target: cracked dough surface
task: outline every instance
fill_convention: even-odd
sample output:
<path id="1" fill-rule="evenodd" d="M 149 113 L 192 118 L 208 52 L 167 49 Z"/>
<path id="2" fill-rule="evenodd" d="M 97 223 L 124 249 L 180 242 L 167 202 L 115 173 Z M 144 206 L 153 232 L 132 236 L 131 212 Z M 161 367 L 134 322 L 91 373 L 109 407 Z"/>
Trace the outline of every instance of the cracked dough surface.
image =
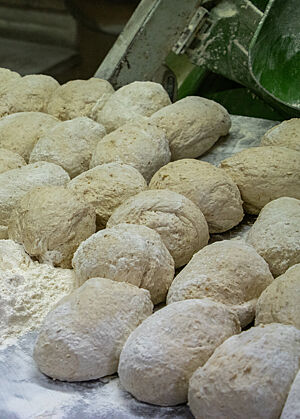
<path id="1" fill-rule="evenodd" d="M 256 315 L 255 324 L 280 323 L 292 325 L 300 329 L 300 264 L 296 264 L 290 268 L 282 275 L 277 278 L 263 291 L 258 300 L 256 308 Z"/>
<path id="2" fill-rule="evenodd" d="M 35 145 L 30 156 L 30 163 L 41 161 L 48 161 L 59 165 L 65 169 L 69 174 L 71 178 L 75 177 L 88 169 L 92 155 L 98 143 L 106 134 L 105 128 L 100 124 L 86 117 L 78 117 L 71 120 L 62 122 L 58 124 L 44 134 Z"/>
<path id="3" fill-rule="evenodd" d="M 300 200 L 287 197 L 282 197 L 271 202 L 262 209 L 257 219 L 249 231 L 246 240 L 249 244 L 253 246 L 256 250 L 267 262 L 273 275 L 276 277 L 284 273 L 287 269 L 295 264 L 300 263 Z"/>
<path id="4" fill-rule="evenodd" d="M 204 153 L 222 136 L 227 135 L 231 126 L 230 116 L 225 108 L 219 104 L 211 100 L 196 96 L 189 96 L 165 107 L 159 110 L 151 116 L 151 121 L 161 128 L 165 130 L 167 138 L 169 142 L 172 156 L 172 160 L 176 160 L 186 158 L 195 158 L 200 156 Z"/>
<path id="5" fill-rule="evenodd" d="M 243 218 L 243 211 L 241 197 L 237 186 L 230 177 L 220 169 L 207 162 L 201 161 L 194 159 L 183 159 L 168 164 L 159 169 L 152 178 L 149 185 L 150 189 L 168 189 L 182 194 L 194 202 L 200 209 L 203 213 L 207 221 L 211 233 L 223 232 L 229 230 L 240 222 Z"/>
<path id="6" fill-rule="evenodd" d="M 258 419 L 270 419 L 279 418 L 291 385 L 299 369 L 300 353 L 300 331 L 294 327 L 274 323 L 264 326 L 253 327 L 249 330 L 231 337 L 219 346 L 204 366 L 195 372 L 190 380 L 188 402 L 191 410 L 196 419 L 214 419 L 218 418 L 243 419 L 253 418 Z"/>
<path id="7" fill-rule="evenodd" d="M 96 216 L 94 211 L 90 205 L 80 200 L 74 192 L 61 186 L 45 186 L 35 188 L 29 191 L 19 202 L 12 213 L 9 223 L 8 232 L 9 238 L 23 245 L 28 254 L 35 257 L 41 262 L 64 268 L 71 268 L 71 263 L 73 255 L 79 244 L 95 232 L 96 226 Z"/>
<path id="8" fill-rule="evenodd" d="M 26 163 L 24 159 L 18 154 L 4 148 L 0 148 L 0 174 L 12 169 L 19 168 L 26 165 Z"/>
<path id="9" fill-rule="evenodd" d="M 41 112 L 18 112 L 4 117 L 0 119 L 0 146 L 19 154 L 28 162 L 32 150 L 37 141 L 60 121 L 52 116 Z"/>
<path id="10" fill-rule="evenodd" d="M 1 174 L 0 175 L 0 237 L 5 239 L 7 236 L 7 228 L 11 213 L 22 197 L 33 188 L 44 185 L 65 185 L 70 179 L 68 174 L 59 166 L 51 163 L 43 162 L 37 162 L 39 163 L 29 164 L 20 168 L 10 170 Z"/>
<path id="11" fill-rule="evenodd" d="M 175 266 L 179 267 L 187 263 L 195 253 L 208 243 L 209 236 L 207 223 L 200 209 L 191 201 L 182 195 L 172 191 L 164 190 L 151 190 L 141 192 L 127 200 L 116 209 L 108 221 L 107 228 L 122 223 L 141 224 L 153 229 L 159 233 L 165 245 L 171 254 L 175 262 Z"/>
<path id="12" fill-rule="evenodd" d="M 205 363 L 216 347 L 220 345 L 224 340 L 236 333 L 240 333 L 240 325 L 236 316 L 222 304 L 218 304 L 207 299 L 201 300 L 188 300 L 175 303 L 161 309 L 146 319 L 129 337 L 121 353 L 118 373 L 122 386 L 136 398 L 142 401 L 163 406 L 171 406 L 186 402 L 189 378 L 197 368 Z"/>
<path id="13" fill-rule="evenodd" d="M 98 104 L 97 102 L 91 112 L 90 116 L 97 121 L 103 124 L 108 132 L 110 132 L 118 128 L 128 122 L 140 116 L 148 117 L 163 107 L 169 105 L 171 102 L 168 94 L 162 86 L 158 83 L 146 81 L 136 81 L 120 88 L 104 102 L 100 100 Z"/>
<path id="14" fill-rule="evenodd" d="M 163 130 L 150 123 L 147 118 L 141 118 L 140 120 L 128 123 L 111 133 L 105 136 L 98 144 L 91 160 L 90 168 L 106 163 L 115 162 L 127 164 L 133 166 L 143 175 L 148 183 L 155 172 L 170 161 L 170 154 L 169 145 Z"/>
<path id="15" fill-rule="evenodd" d="M 220 165 L 239 187 L 244 204 L 245 211 L 250 214 L 259 214 L 260 211 L 267 203 L 280 197 L 286 196 L 300 199 L 300 152 L 290 149 L 282 147 L 271 146 L 269 147 L 255 147 L 244 150 L 222 161 Z"/>
<path id="16" fill-rule="evenodd" d="M 166 295 L 174 277 L 174 261 L 158 233 L 146 226 L 129 224 L 118 224 L 117 226 L 103 230 L 93 235 L 81 243 L 74 255 L 72 263 L 74 269 L 80 285 L 88 279 L 94 277 L 103 277 L 118 281 L 127 282 L 142 288 L 149 290 L 153 303 L 157 304 L 165 301 Z"/>
<path id="17" fill-rule="evenodd" d="M 93 77 L 87 80 L 72 80 L 58 87 L 51 96 L 47 106 L 47 112 L 52 115 L 61 120 L 68 120 L 83 116 L 89 116 L 90 113 L 97 100 L 101 100 L 108 99 L 110 95 L 114 93 L 114 90 L 112 86 L 108 81 Z"/>
<path id="18" fill-rule="evenodd" d="M 243 327 L 250 323 L 254 317 L 257 299 L 265 288 L 274 280 L 267 264 L 261 256 L 256 252 L 254 248 L 240 240 L 224 240 L 207 246 L 194 255 L 192 259 L 181 271 L 175 278 L 169 290 L 167 298 L 167 304 L 186 299 L 193 298 L 209 298 L 217 302 L 225 304 L 237 314 Z"/>
<path id="19" fill-rule="evenodd" d="M 277 146 L 290 148 L 300 152 L 300 118 L 292 118 L 292 119 L 285 121 L 273 127 L 264 134 L 261 141 L 261 146 Z"/>
<path id="20" fill-rule="evenodd" d="M 133 167 L 125 164 L 117 163 L 109 163 L 97 166 L 83 173 L 72 180 L 67 187 L 73 190 L 80 195 L 83 199 L 91 204 L 95 210 L 96 214 L 97 228 L 101 229 L 105 228 L 106 224 L 114 209 L 130 197 L 148 188 L 147 184 L 140 172 Z"/>
<path id="21" fill-rule="evenodd" d="M 83 381 L 95 379 L 115 373 L 117 370 L 120 352 L 130 333 L 147 317 L 151 314 L 153 308 L 148 291 L 139 288 L 129 284 L 102 278 L 94 278 L 89 280 L 68 296 L 62 299 L 58 304 L 47 316 L 39 334 L 34 350 L 34 358 L 40 370 L 45 374 L 53 378 L 64 381 Z"/>

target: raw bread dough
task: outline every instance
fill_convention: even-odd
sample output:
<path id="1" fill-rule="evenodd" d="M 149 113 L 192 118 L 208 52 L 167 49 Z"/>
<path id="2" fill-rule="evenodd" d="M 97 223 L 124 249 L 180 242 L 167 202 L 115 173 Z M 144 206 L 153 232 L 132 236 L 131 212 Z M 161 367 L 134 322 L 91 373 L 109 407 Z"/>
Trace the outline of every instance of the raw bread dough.
<path id="1" fill-rule="evenodd" d="M 278 324 L 272 324 L 264 326 L 259 326 L 231 337 L 218 347 L 204 366 L 195 371 L 189 383 L 189 406 L 196 419 L 214 419 L 218 418 L 235 419 L 274 419 L 279 417 L 294 378 L 299 369 L 300 353 L 300 331 L 294 327 Z"/>
<path id="2" fill-rule="evenodd" d="M 5 68 L 0 68 L 0 94 L 1 96 L 2 92 L 6 90 L 7 86 L 8 83 L 19 78 L 21 78 L 20 74 L 18 73 Z"/>
<path id="3" fill-rule="evenodd" d="M 56 304 L 61 298 L 73 291 L 75 284 L 75 274 L 73 270 L 68 269 L 54 268 L 47 264 L 41 264 L 37 262 L 33 262 L 25 252 L 22 246 L 10 240 L 0 240 L 0 343 L 9 338 L 13 338 L 23 334 L 28 331 L 37 329 L 41 324 L 46 315 Z"/>
<path id="4" fill-rule="evenodd" d="M 157 83 L 146 81 L 136 81 L 120 88 L 103 103 L 101 99 L 94 107 L 91 112 L 90 116 L 97 121 L 103 124 L 108 132 L 110 132 L 118 128 L 128 122 L 136 118 L 140 115 L 148 117 L 163 107 L 169 105 L 171 102 L 167 93 L 161 85 Z"/>
<path id="5" fill-rule="evenodd" d="M 194 202 L 200 209 L 203 213 L 207 221 L 209 227 L 210 233 L 217 233 L 227 231 L 239 223 L 243 218 L 243 213 L 242 202 L 238 188 L 229 176 L 220 169 L 207 162 L 190 159 L 183 159 L 178 161 L 170 163 L 160 169 L 152 178 L 149 185 L 150 189 L 168 189 L 182 194 Z"/>
<path id="6" fill-rule="evenodd" d="M 246 239 L 266 261 L 269 265 L 271 272 L 275 277 L 281 275 L 290 267 L 300 262 L 300 200 L 286 197 L 282 197 L 271 202 L 264 207 L 260 213 L 259 216 L 249 231 Z"/>
<path id="7" fill-rule="evenodd" d="M 239 240 L 223 240 L 225 241 L 216 242 L 208 246 L 196 253 L 188 264 L 175 278 L 170 288 L 167 298 L 167 304 L 186 299 L 195 298 L 203 298 L 207 297 L 217 302 L 221 302 L 237 313 L 242 327 L 250 323 L 254 318 L 256 302 L 261 293 L 273 280 L 273 278 L 267 264 L 262 257 L 257 254 L 254 248 Z"/>
<path id="8" fill-rule="evenodd" d="M 300 329 L 300 264 L 296 264 L 290 268 L 282 275 L 274 280 L 263 292 L 259 298 L 257 303 L 255 324 L 277 323 L 290 324 Z"/>
<path id="9" fill-rule="evenodd" d="M 139 400 L 145 402 L 163 406 L 173 406 L 187 401 L 188 383 L 191 376 L 196 369 L 204 364 L 216 348 L 226 339 L 236 333 L 240 333 L 240 325 L 238 319 L 228 308 L 207 299 L 201 300 L 190 300 L 178 302 L 161 309 L 144 321 L 129 337 L 121 353 L 118 371 L 120 381 L 123 387 Z"/>
<path id="10" fill-rule="evenodd" d="M 69 121 L 65 121 L 58 124 L 44 134 L 35 145 L 30 156 L 30 163 L 41 161 L 48 161 L 62 166 L 69 174 L 71 178 L 75 177 L 88 169 L 92 155 L 98 143 L 106 134 L 104 127 L 96 122 L 86 117 L 79 117 Z"/>
<path id="11" fill-rule="evenodd" d="M 263 137 L 261 142 L 261 146 L 277 146 L 290 148 L 300 152 L 300 118 L 294 118 L 283 122 L 273 127 L 265 133 Z"/>
<path id="12" fill-rule="evenodd" d="M 112 86 L 108 81 L 93 77 L 87 80 L 72 80 L 64 84 L 54 91 L 49 101 L 47 109 L 48 113 L 62 120 L 66 120 L 73 119 L 80 116 L 88 116 L 98 99 L 102 99 L 106 98 L 106 100 L 115 92 Z"/>
<path id="13" fill-rule="evenodd" d="M 227 135 L 231 126 L 230 116 L 225 108 L 219 104 L 211 100 L 196 96 L 189 96 L 161 109 L 152 115 L 151 119 L 156 125 L 165 130 L 169 143 L 172 156 L 172 160 L 176 160 L 186 158 L 195 158 L 200 156 L 204 153 L 222 136 Z"/>
<path id="14" fill-rule="evenodd" d="M 74 178 L 67 186 L 82 196 L 82 198 L 91 204 L 95 210 L 96 214 L 97 229 L 105 228 L 106 224 L 114 209 L 130 197 L 148 188 L 147 184 L 143 176 L 133 167 L 125 164 L 117 163 L 110 163 L 97 166 Z"/>
<path id="15" fill-rule="evenodd" d="M 32 149 L 41 136 L 45 135 L 46 132 L 56 125 L 60 121 L 50 115 L 40 112 L 20 112 L 0 118 L 0 147 L 10 150 L 19 154 L 28 162 Z"/>
<path id="16" fill-rule="evenodd" d="M 79 244 L 95 232 L 96 228 L 96 216 L 94 211 L 90 205 L 81 201 L 77 195 L 72 191 L 60 186 L 42 186 L 30 190 L 19 202 L 12 213 L 9 223 L 8 232 L 9 238 L 23 245 L 28 254 L 35 257 L 41 262 L 47 263 L 64 268 L 70 268 L 73 255 Z"/>
<path id="17" fill-rule="evenodd" d="M 78 285 L 82 285 L 87 279 L 94 277 L 101 277 L 124 282 L 130 283 L 139 287 L 149 290 L 153 303 L 157 304 L 165 300 L 167 292 L 171 284 L 174 277 L 174 262 L 169 252 L 163 243 L 158 233 L 153 230 L 141 225 L 125 224 L 120 224 L 114 227 L 103 230 L 93 235 L 81 243 L 74 255 L 72 263 L 78 279 Z"/>
<path id="18" fill-rule="evenodd" d="M 28 191 L 37 186 L 48 185 L 65 185 L 70 179 L 68 175 L 61 167 L 51 163 L 43 162 L 37 162 L 39 163 L 30 164 L 17 169 L 10 170 L 4 173 L 0 174 L 0 238 L 7 238 L 7 227 L 12 211 L 19 201 Z"/>
<path id="19" fill-rule="evenodd" d="M 281 414 L 280 419 L 300 419 L 300 396 L 299 398 L 300 392 L 300 369 L 290 389 L 288 396 Z"/>
<path id="20" fill-rule="evenodd" d="M 26 163 L 24 159 L 18 154 L 4 148 L 0 148 L 0 174 L 12 169 L 19 168 L 26 165 Z"/>
<path id="21" fill-rule="evenodd" d="M 50 97 L 55 90 L 59 87 L 59 83 L 55 79 L 50 76 L 44 75 L 29 75 L 14 79 L 7 83 L 7 85 L 4 91 L 0 92 L 0 116 L 3 116 L 18 112 L 36 111 L 39 112 L 47 112 L 47 105 Z"/>
<path id="22" fill-rule="evenodd" d="M 147 118 L 143 118 L 136 121 L 126 124 L 103 138 L 98 144 L 92 158 L 90 168 L 106 163 L 115 162 L 128 164 L 136 168 L 145 178 L 149 182 L 155 172 L 170 161 L 170 152 L 168 142 L 163 131 L 149 122 Z"/>
<path id="23" fill-rule="evenodd" d="M 202 213 L 194 203 L 182 195 L 172 191 L 164 190 L 151 190 L 141 192 L 127 200 L 116 209 L 108 221 L 107 228 L 122 223 L 141 224 L 153 229 L 159 233 L 165 245 L 171 254 L 175 262 L 175 266 L 178 267 L 185 265 L 195 253 L 207 244 L 209 239 L 208 227 L 205 219 Z"/>
<path id="24" fill-rule="evenodd" d="M 251 214 L 259 214 L 260 210 L 269 202 L 275 199 L 283 196 L 287 196 L 300 199 L 300 152 L 282 147 L 269 146 L 271 147 L 255 147 L 244 150 L 222 161 L 220 167 L 229 174 L 239 187 L 244 204 L 245 211 Z"/>
<path id="25" fill-rule="evenodd" d="M 58 304 L 47 316 L 39 334 L 34 350 L 34 358 L 40 370 L 45 374 L 55 379 L 72 382 L 90 380 L 113 374 L 117 371 L 118 363 L 121 350 L 131 332 L 145 319 L 152 313 L 153 306 L 150 299 L 149 292 L 129 284 L 102 278 L 94 278 L 87 281 L 70 295 L 62 299 Z"/>

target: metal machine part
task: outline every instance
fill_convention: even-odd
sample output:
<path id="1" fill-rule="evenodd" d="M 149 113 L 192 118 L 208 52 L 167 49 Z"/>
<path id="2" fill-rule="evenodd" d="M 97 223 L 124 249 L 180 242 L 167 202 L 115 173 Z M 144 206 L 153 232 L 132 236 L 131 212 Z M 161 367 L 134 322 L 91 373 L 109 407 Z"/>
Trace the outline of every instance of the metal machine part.
<path id="1" fill-rule="evenodd" d="M 299 95 L 300 75 L 300 10 L 295 3 L 299 0 L 287 0 L 283 3 L 279 0 L 270 0 L 264 14 L 251 0 L 189 0 L 183 2 L 179 0 L 142 0 L 115 44 L 97 71 L 96 76 L 107 79 L 117 88 L 136 80 L 152 80 L 163 84 L 173 99 L 176 94 L 176 86 L 175 75 L 163 69 L 166 59 L 171 50 L 178 55 L 185 54 L 191 62 L 197 65 L 202 72 L 209 70 L 245 86 L 281 112 L 286 116 L 298 116 L 300 112 L 300 100 Z"/>

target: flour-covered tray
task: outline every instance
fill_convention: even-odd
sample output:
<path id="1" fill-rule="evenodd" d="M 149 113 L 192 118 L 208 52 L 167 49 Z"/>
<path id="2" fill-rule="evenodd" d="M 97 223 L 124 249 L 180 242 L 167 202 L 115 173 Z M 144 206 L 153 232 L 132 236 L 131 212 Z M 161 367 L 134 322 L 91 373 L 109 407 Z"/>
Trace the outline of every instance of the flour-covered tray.
<path id="1" fill-rule="evenodd" d="M 139 402 L 121 388 L 117 376 L 81 383 L 64 383 L 50 379 L 39 372 L 32 358 L 32 351 L 37 332 L 31 332 L 7 344 L 0 346 L 0 419 L 127 419 L 131 418 L 160 419 L 184 419 L 193 418 L 186 405 L 166 408 L 154 406 Z M 211 150 L 199 159 L 218 165 L 220 161 L 243 149 L 258 145 L 263 134 L 278 122 L 238 116 L 232 116 L 232 127 L 229 135 L 220 139 Z M 242 237 L 253 223 L 254 218 L 246 216 L 241 224 L 230 231 L 222 234 L 214 235 L 211 241 L 238 237 Z"/>

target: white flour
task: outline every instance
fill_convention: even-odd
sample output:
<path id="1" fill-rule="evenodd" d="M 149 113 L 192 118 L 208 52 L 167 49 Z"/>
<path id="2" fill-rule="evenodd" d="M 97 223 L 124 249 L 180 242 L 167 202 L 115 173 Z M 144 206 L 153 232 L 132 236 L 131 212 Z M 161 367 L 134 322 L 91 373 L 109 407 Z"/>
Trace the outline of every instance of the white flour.
<path id="1" fill-rule="evenodd" d="M 70 293 L 74 287 L 75 281 L 75 275 L 72 270 L 66 269 L 54 268 L 51 266 L 32 261 L 30 257 L 26 254 L 22 246 L 10 240 L 0 240 L 0 344 L 4 342 L 6 339 L 15 337 L 22 334 L 26 331 L 38 328 L 41 324 L 45 316 L 62 297 Z"/>

